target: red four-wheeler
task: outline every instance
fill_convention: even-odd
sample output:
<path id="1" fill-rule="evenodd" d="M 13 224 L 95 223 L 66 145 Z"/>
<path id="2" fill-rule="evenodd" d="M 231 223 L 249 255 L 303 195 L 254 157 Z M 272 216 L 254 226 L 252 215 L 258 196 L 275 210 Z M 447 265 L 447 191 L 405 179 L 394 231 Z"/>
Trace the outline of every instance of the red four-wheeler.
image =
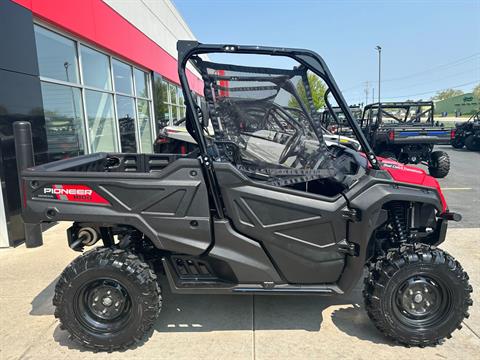
<path id="1" fill-rule="evenodd" d="M 306 50 L 252 46 L 202 44 L 191 41 L 179 41 L 178 46 L 179 75 L 186 102 L 188 131 L 198 144 L 198 149 L 188 154 L 90 154 L 26 169 L 22 174 L 24 197 L 23 217 L 27 223 L 74 221 L 67 234 L 69 247 L 78 252 L 93 246 L 67 266 L 57 283 L 53 303 L 60 326 L 86 347 L 96 350 L 120 350 L 134 345 L 150 333 L 157 318 L 161 316 L 162 298 L 159 278 L 164 277 L 172 292 L 183 294 L 246 294 L 251 295 L 310 294 L 341 296 L 353 288 L 366 272 L 364 295 L 366 311 L 379 330 L 393 340 L 405 345 L 424 346 L 437 344 L 460 327 L 472 303 L 467 274 L 453 257 L 437 247 L 445 238 L 448 220 L 460 220 L 459 215 L 449 211 L 437 181 L 422 170 L 376 157 L 366 140 L 325 63 L 317 53 Z M 325 82 L 361 144 L 363 154 L 335 143 L 327 146 L 322 136 L 322 126 L 311 97 L 309 74 L 313 74 Z M 253 106 L 239 106 L 240 99 L 265 108 L 295 105 L 308 120 L 317 140 L 300 125 L 283 132 L 285 126 L 262 128 L 263 120 L 242 129 L 242 110 Z M 186 63 L 191 63 L 202 76 L 207 109 L 203 111 L 196 105 L 185 73 Z M 201 55 L 215 56 L 220 52 L 223 59 L 231 58 L 233 63 L 253 55 L 268 62 L 269 66 L 245 66 L 207 61 Z M 214 134 L 206 135 L 210 121 Z M 298 88 L 302 88 L 307 97 L 300 96 Z"/>

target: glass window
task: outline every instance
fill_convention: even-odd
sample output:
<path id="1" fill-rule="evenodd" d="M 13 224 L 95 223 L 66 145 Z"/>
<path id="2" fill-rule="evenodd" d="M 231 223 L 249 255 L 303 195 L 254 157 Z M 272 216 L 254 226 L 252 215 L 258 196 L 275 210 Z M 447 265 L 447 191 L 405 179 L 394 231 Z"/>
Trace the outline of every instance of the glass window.
<path id="1" fill-rule="evenodd" d="M 132 70 L 131 66 L 117 60 L 113 59 L 112 62 L 114 81 L 115 91 L 127 94 L 133 95 L 132 76 Z"/>
<path id="2" fill-rule="evenodd" d="M 34 28 L 42 90 L 42 95 L 45 112 L 49 160 L 53 160 L 101 151 L 110 152 L 153 152 L 153 123 L 166 125 L 171 120 L 172 106 L 177 106 L 178 88 L 163 81 L 161 76 L 156 76 L 154 84 L 149 83 L 151 74 L 81 43 L 52 31 L 42 26 L 34 24 Z M 156 119 L 151 112 L 152 100 L 155 107 Z M 149 90 L 152 84 L 156 91 Z M 178 117 L 175 109 L 174 119 Z M 170 102 L 170 95 L 174 102 Z"/>
<path id="3" fill-rule="evenodd" d="M 153 91 L 153 100 L 155 117 L 156 127 L 157 131 L 168 125 L 170 119 L 168 106 L 167 102 L 168 96 L 168 84 L 162 80 L 158 74 L 154 74 Z"/>
<path id="4" fill-rule="evenodd" d="M 118 124 L 120 135 L 121 148 L 121 152 L 128 153 L 133 153 L 137 152 L 136 129 L 135 118 L 135 114 L 134 99 L 130 97 L 117 95 L 116 97 Z"/>
<path id="5" fill-rule="evenodd" d="M 81 155 L 85 153 L 84 138 L 84 123 L 82 102 L 80 89 L 72 87 L 42 82 L 41 86 L 48 144 L 48 161 L 52 161 Z"/>
<path id="6" fill-rule="evenodd" d="M 140 139 L 142 151 L 144 153 L 151 153 L 153 150 L 153 142 L 151 128 L 151 121 L 149 105 L 149 101 L 139 99 L 137 102 L 138 104 L 138 111 L 140 134 Z"/>
<path id="7" fill-rule="evenodd" d="M 168 83 L 164 81 L 162 81 L 161 84 L 161 97 L 163 102 L 168 102 Z"/>
<path id="8" fill-rule="evenodd" d="M 182 89 L 178 88 L 178 101 L 179 105 L 183 106 L 184 104 L 184 97 Z"/>
<path id="9" fill-rule="evenodd" d="M 35 25 L 35 35 L 39 68 L 41 76 L 74 83 L 79 83 L 77 56 L 75 42 L 69 39 L 59 35 L 42 27 Z"/>
<path id="10" fill-rule="evenodd" d="M 111 82 L 109 62 L 109 58 L 105 55 L 88 47 L 82 45 L 80 49 L 83 79 L 85 85 L 101 89 L 110 90 L 112 89 Z"/>
<path id="11" fill-rule="evenodd" d="M 177 87 L 175 85 L 169 84 L 170 100 L 171 103 L 173 104 L 177 104 Z"/>
<path id="12" fill-rule="evenodd" d="M 134 70 L 135 84 L 136 92 L 136 96 L 141 97 L 147 98 L 148 96 L 148 74 L 142 71 L 135 68 Z"/>
<path id="13" fill-rule="evenodd" d="M 105 151 L 106 152 L 118 151 L 117 139 L 114 125 L 113 104 L 112 95 L 107 93 L 98 92 L 98 91 L 85 90 L 85 96 L 90 142 L 90 150 L 92 153 Z"/>
<path id="14" fill-rule="evenodd" d="M 177 110 L 177 106 L 173 105 L 168 106 L 171 108 L 171 119 L 173 124 L 175 124 L 175 122 L 179 119 L 178 116 Z"/>

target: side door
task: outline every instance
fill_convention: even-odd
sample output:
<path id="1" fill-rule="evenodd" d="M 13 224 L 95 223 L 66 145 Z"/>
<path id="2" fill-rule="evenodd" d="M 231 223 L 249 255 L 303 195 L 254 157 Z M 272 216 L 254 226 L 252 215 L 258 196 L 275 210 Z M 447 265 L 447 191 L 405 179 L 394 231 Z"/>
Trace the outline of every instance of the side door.
<path id="1" fill-rule="evenodd" d="M 242 174 L 233 166 L 227 163 L 216 163 L 215 168 L 227 214 L 235 229 L 242 234 L 260 242 L 283 277 L 288 283 L 307 284 L 332 283 L 337 280 L 344 266 L 345 256 L 341 246 L 347 237 L 347 221 L 341 214 L 348 204 L 342 195 L 327 197 L 290 189 L 266 185 L 253 181 Z"/>

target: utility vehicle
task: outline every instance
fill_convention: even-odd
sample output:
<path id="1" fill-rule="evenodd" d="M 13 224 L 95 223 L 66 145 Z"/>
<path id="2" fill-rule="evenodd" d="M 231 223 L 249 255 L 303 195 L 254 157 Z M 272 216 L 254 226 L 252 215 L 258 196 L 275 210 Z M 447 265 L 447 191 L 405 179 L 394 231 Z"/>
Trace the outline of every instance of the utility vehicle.
<path id="1" fill-rule="evenodd" d="M 342 111 L 339 107 L 332 107 L 331 112 L 327 107 L 322 113 L 322 123 L 324 127 L 334 134 L 338 134 L 346 136 L 352 136 L 353 134 L 352 130 L 345 116 Z M 359 105 L 351 105 L 350 108 L 352 114 L 357 121 L 361 121 L 363 111 Z"/>
<path id="2" fill-rule="evenodd" d="M 67 233 L 69 247 L 78 251 L 94 246 L 68 265 L 58 280 L 53 301 L 60 326 L 86 347 L 96 350 L 120 350 L 134 345 L 150 334 L 163 305 L 159 277 L 165 277 L 172 292 L 184 294 L 246 294 L 250 295 L 309 294 L 340 296 L 351 290 L 367 271 L 364 294 L 366 311 L 379 330 L 391 339 L 406 345 L 425 346 L 439 343 L 461 325 L 472 302 L 468 276 L 453 257 L 437 247 L 445 238 L 448 220 L 460 220 L 460 215 L 449 211 L 438 182 L 422 170 L 405 166 L 392 160 L 377 158 L 361 131 L 323 59 L 309 50 L 253 46 L 204 44 L 192 41 L 179 41 L 177 45 L 180 82 L 185 96 L 187 114 L 186 127 L 199 146 L 190 154 L 92 154 L 29 168 L 22 172 L 23 216 L 27 223 L 62 221 L 74 221 Z M 309 72 L 318 76 L 330 89 L 332 97 L 344 113 L 363 149 L 363 154 L 336 143 L 326 146 L 321 123 L 310 95 Z M 257 153 L 258 146 L 251 146 L 259 131 L 275 132 L 275 128 L 258 120 L 248 132 L 244 120 L 254 104 L 267 109 L 291 105 L 295 102 L 316 137 L 316 142 L 310 140 L 305 128 L 297 125 L 288 133 L 271 134 L 271 148 L 283 148 L 280 153 L 272 151 L 268 160 Z M 189 62 L 202 74 L 207 111 L 203 111 L 194 101 L 184 69 Z M 254 55 L 270 64 L 264 67 L 233 64 Z M 201 54 L 209 54 L 210 60 L 220 54 L 225 63 L 203 60 Z M 305 103 L 297 91 L 302 85 L 307 96 Z M 214 133 L 207 137 L 208 118 Z"/>
<path id="3" fill-rule="evenodd" d="M 273 141 L 269 138 L 281 133 L 288 137 L 295 131 L 295 127 L 299 126 L 304 128 L 308 139 L 315 141 L 316 136 L 309 125 L 307 120 L 299 109 L 295 108 L 281 107 L 273 103 L 272 106 L 262 107 L 257 105 L 247 104 L 248 110 L 242 102 L 238 102 L 237 106 L 243 106 L 244 121 L 240 124 L 243 133 L 250 135 L 256 135 L 251 137 L 251 142 L 257 142 L 259 147 L 263 146 L 264 140 L 268 141 L 267 145 Z M 172 125 L 167 125 L 160 129 L 154 147 L 156 153 L 175 153 L 186 154 L 196 150 L 198 146 L 196 142 L 188 131 L 185 125 L 186 117 L 177 121 Z M 359 142 L 353 138 L 334 133 L 323 128 L 322 136 L 327 145 L 335 143 L 339 143 L 354 150 L 360 150 L 361 147 Z M 207 129 L 207 136 L 213 133 L 213 129 L 210 123 Z M 257 129 L 259 123 L 261 123 L 260 129 Z"/>
<path id="4" fill-rule="evenodd" d="M 468 121 L 460 123 L 456 123 L 455 126 L 454 136 L 451 141 L 451 145 L 455 148 L 463 148 L 465 145 L 468 150 L 473 151 L 480 151 L 480 111 L 479 111 L 470 117 Z"/>
<path id="5" fill-rule="evenodd" d="M 442 124 L 434 121 L 434 104 L 430 101 L 387 102 L 370 104 L 364 107 L 361 125 L 367 139 L 375 152 L 381 156 L 394 159 L 405 164 L 415 164 L 422 163 L 428 166 L 429 174 L 437 178 L 443 178 L 448 174 L 450 167 L 450 160 L 448 154 L 443 151 L 433 151 L 434 145 L 449 144 L 454 133 Z"/>

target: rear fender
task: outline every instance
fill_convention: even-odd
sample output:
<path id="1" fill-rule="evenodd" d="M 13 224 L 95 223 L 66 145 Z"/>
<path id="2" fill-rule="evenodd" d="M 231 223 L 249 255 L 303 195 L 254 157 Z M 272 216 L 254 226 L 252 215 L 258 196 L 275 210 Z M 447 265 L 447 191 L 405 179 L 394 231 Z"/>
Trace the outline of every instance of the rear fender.
<path id="1" fill-rule="evenodd" d="M 138 230 L 147 236 L 158 249 L 192 255 L 199 255 L 206 251 L 212 244 L 210 214 L 208 196 L 198 159 L 179 158 L 160 171 L 144 172 L 127 172 L 49 171 L 39 168 L 34 168 L 23 172 L 22 180 L 25 185 L 25 196 L 22 215 L 25 221 L 30 223 L 61 221 L 70 221 L 94 224 L 114 224 L 127 226 Z M 61 194 L 51 193 L 53 189 L 75 189 L 74 193 Z M 85 189 L 89 191 L 86 196 Z M 88 195 L 88 199 L 83 198 Z"/>

